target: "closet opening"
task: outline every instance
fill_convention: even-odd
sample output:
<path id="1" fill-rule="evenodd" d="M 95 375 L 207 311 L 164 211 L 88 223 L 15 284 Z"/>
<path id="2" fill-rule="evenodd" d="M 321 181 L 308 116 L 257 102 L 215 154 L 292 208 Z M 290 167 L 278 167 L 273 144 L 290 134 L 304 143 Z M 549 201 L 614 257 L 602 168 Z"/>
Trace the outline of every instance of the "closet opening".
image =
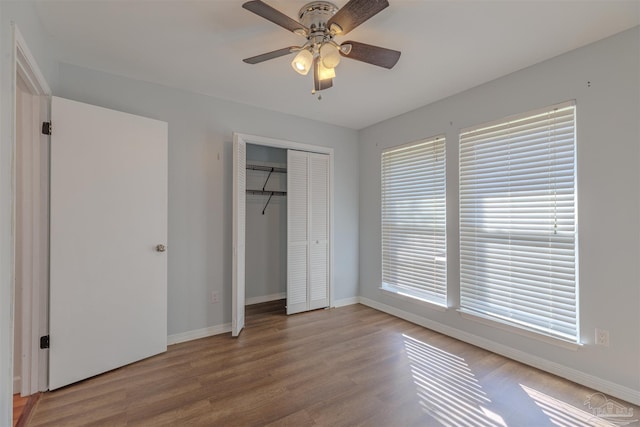
<path id="1" fill-rule="evenodd" d="M 246 305 L 274 302 L 288 315 L 316 309 L 331 307 L 333 303 L 333 265 L 332 232 L 333 214 L 333 149 L 305 144 L 250 135 L 234 134 L 233 147 L 233 233 L 232 302 L 232 336 L 238 336 L 244 327 Z"/>
<path id="2" fill-rule="evenodd" d="M 252 144 L 248 143 L 246 151 L 246 227 L 245 306 L 268 302 L 274 302 L 274 307 L 284 315 L 286 311 L 287 267 L 287 149 Z M 280 301 L 280 305 L 274 301 Z"/>

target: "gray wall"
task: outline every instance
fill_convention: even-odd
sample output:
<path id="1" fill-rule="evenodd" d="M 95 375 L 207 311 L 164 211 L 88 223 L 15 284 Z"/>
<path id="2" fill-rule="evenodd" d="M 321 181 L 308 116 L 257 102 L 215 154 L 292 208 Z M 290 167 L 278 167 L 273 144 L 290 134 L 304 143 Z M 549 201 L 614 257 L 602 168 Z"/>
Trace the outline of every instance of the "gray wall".
<path id="1" fill-rule="evenodd" d="M 639 273 L 640 247 L 639 128 L 640 106 L 639 32 L 636 28 L 531 67 L 360 131 L 360 295 L 475 337 L 545 359 L 563 369 L 571 369 L 640 392 L 640 280 Z M 381 279 L 380 193 L 380 154 L 383 149 L 443 133 L 447 135 L 447 217 L 449 301 L 455 306 L 458 302 L 459 285 L 458 204 L 457 195 L 458 129 L 572 99 L 577 102 L 577 146 L 579 242 L 579 292 L 581 339 L 585 346 L 574 351 L 499 330 L 462 318 L 454 308 L 440 312 L 386 295 L 378 290 Z M 610 330 L 610 348 L 593 346 L 595 328 Z"/>
<path id="2" fill-rule="evenodd" d="M 59 64 L 57 83 L 52 88 L 54 95 L 165 121 L 169 123 L 169 154 L 168 331 L 171 335 L 229 323 L 231 319 L 231 235 L 232 131 L 334 148 L 336 189 L 334 197 L 335 243 L 334 283 L 336 300 L 357 296 L 358 289 L 358 143 L 356 131 L 169 88 L 155 84 L 137 81 L 68 64 Z M 221 302 L 216 304 L 209 303 L 209 296 L 213 290 L 219 291 Z"/>

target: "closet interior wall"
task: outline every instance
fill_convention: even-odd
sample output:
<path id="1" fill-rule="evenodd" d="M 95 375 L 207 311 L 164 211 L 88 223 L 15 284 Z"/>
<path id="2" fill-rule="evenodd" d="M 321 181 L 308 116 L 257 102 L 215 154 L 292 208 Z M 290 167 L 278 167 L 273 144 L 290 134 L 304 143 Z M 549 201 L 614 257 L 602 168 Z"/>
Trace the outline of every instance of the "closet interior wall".
<path id="1" fill-rule="evenodd" d="M 286 298 L 287 280 L 287 195 L 275 194 L 270 198 L 271 193 L 253 194 L 250 190 L 262 190 L 286 193 L 287 179 L 286 173 L 278 172 L 271 173 L 261 170 L 252 170 L 250 166 L 263 166 L 282 170 L 287 168 L 287 150 L 259 145 L 247 144 L 246 157 L 247 168 L 246 221 L 246 249 L 245 288 L 247 305 L 272 300 Z"/>

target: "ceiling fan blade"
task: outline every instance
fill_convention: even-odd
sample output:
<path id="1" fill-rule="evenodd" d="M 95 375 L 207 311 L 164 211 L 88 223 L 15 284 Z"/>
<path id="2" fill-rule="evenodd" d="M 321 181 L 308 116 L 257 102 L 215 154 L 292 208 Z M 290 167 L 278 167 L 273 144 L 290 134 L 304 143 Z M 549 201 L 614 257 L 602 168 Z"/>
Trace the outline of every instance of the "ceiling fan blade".
<path id="1" fill-rule="evenodd" d="M 300 49 L 296 46 L 291 46 L 259 55 L 244 59 L 243 58 L 243 62 L 250 64 L 257 64 L 268 60 L 273 59 L 283 56 Z"/>
<path id="2" fill-rule="evenodd" d="M 304 35 L 308 34 L 308 29 L 298 22 L 260 0 L 252 0 L 254 1 L 249 1 L 243 4 L 242 7 L 276 24 L 290 31 Z"/>
<path id="3" fill-rule="evenodd" d="M 350 0 L 347 4 L 340 9 L 327 23 L 327 28 L 334 31 L 338 34 L 342 35 L 346 34 L 390 5 L 387 0 Z M 335 25 L 332 29 L 332 24 L 336 24 L 340 29 L 340 32 Z"/>
<path id="4" fill-rule="evenodd" d="M 347 54 L 340 49 L 340 54 L 345 57 L 375 65 L 389 69 L 393 68 L 400 58 L 401 52 L 399 51 L 389 49 L 353 41 L 346 41 L 340 46 L 350 45 L 352 50 Z"/>
<path id="5" fill-rule="evenodd" d="M 314 67 L 313 65 L 314 73 L 314 87 L 315 91 L 319 91 L 333 87 L 333 79 L 331 78 L 321 80 L 319 77 L 319 70 L 320 64 L 319 59 L 317 56 L 314 60 Z"/>

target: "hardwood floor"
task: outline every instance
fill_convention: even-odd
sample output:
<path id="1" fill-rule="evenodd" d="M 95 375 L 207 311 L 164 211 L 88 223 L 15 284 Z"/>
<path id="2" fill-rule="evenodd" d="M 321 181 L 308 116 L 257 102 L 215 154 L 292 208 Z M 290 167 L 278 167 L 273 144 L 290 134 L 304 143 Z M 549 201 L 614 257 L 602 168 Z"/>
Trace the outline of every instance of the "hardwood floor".
<path id="1" fill-rule="evenodd" d="M 40 393 L 37 393 L 30 396 L 25 397 L 21 397 L 20 394 L 14 394 L 13 399 L 13 427 L 22 427 L 27 426 L 32 414 L 33 409 L 40 397 Z"/>
<path id="2" fill-rule="evenodd" d="M 29 397 L 21 397 L 19 393 L 13 395 L 13 425 L 16 426 L 18 422 L 26 407 Z"/>
<path id="3" fill-rule="evenodd" d="M 130 426 L 190 425 L 197 426 L 472 426 L 559 426 L 613 425 L 593 415 L 594 408 L 607 403 L 607 397 L 581 386 L 361 305 L 286 316 L 282 301 L 247 307 L 246 328 L 237 340 L 225 334 L 171 346 L 166 353 L 43 395 L 35 408 L 29 426 Z M 640 414 L 639 408 L 617 399 L 610 400 L 633 411 L 634 419 Z"/>

